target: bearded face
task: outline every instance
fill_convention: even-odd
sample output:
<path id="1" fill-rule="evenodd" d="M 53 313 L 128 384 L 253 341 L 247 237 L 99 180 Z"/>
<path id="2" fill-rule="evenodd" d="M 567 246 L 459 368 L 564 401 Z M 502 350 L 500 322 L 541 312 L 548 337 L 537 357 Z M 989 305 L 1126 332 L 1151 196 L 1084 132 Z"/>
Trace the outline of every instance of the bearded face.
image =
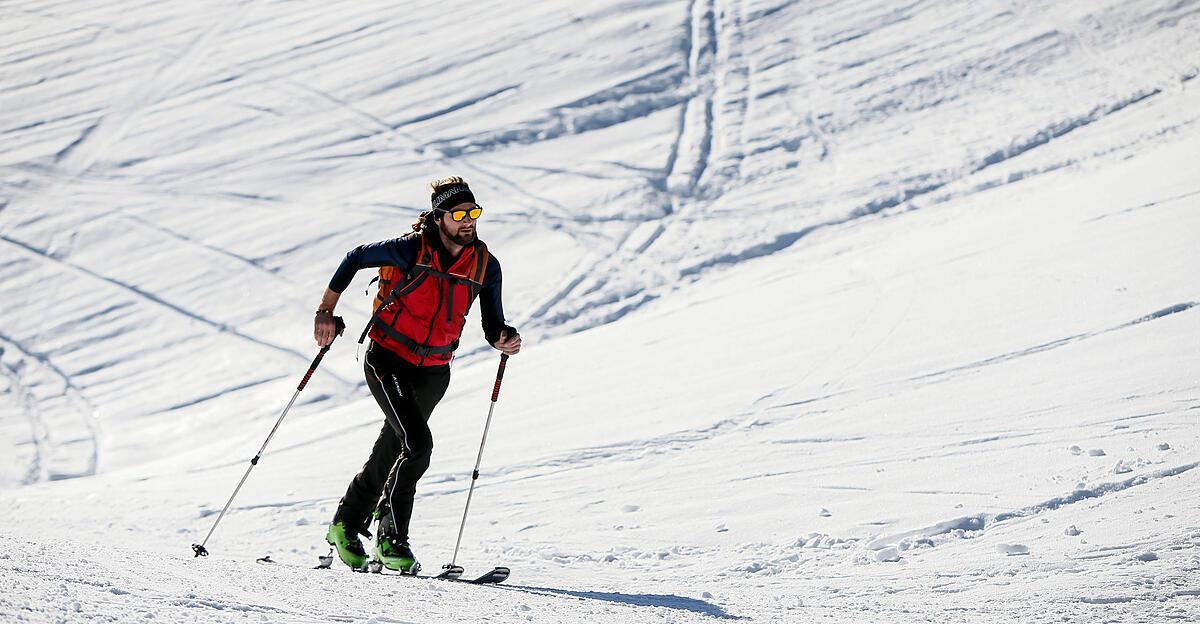
<path id="1" fill-rule="evenodd" d="M 477 236 L 476 227 L 476 220 L 471 218 L 468 212 L 462 221 L 455 222 L 450 214 L 456 210 L 468 210 L 474 204 L 464 203 L 443 212 L 437 221 L 440 231 L 444 237 L 458 245 L 466 246 L 474 242 Z"/>

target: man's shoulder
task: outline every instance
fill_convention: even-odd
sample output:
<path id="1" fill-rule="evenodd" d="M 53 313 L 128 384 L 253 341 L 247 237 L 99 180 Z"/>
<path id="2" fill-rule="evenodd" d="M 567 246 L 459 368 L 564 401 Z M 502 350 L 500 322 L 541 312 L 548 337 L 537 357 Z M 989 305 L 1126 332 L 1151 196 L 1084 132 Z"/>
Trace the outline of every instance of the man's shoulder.
<path id="1" fill-rule="evenodd" d="M 404 268 L 413 263 L 419 254 L 421 245 L 420 238 L 411 234 L 405 234 L 394 238 L 382 240 L 362 246 L 360 249 L 366 252 L 368 258 L 375 262 L 372 266 L 385 266 L 398 265 Z"/>
<path id="2" fill-rule="evenodd" d="M 393 239 L 387 242 L 407 255 L 411 254 L 415 255 L 417 251 L 421 248 L 423 239 L 420 232 L 409 232 Z"/>
<path id="3" fill-rule="evenodd" d="M 415 244 L 420 245 L 420 235 L 414 232 L 401 235 L 393 238 L 378 240 L 374 242 L 362 244 L 362 248 L 375 247 L 377 248 L 384 247 L 409 246 Z"/>

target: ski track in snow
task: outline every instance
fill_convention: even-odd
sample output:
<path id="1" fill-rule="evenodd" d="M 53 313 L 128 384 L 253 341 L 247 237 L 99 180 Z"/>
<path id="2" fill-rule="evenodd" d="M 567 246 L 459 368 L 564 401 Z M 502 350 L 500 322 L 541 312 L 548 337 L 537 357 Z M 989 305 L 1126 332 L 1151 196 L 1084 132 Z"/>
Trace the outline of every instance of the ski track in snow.
<path id="1" fill-rule="evenodd" d="M 620 250 L 610 261 L 585 268 L 567 290 L 555 294 L 553 301 L 567 300 L 569 295 L 605 291 L 607 284 L 639 279 L 625 268 L 633 264 L 642 274 L 662 274 L 638 259 L 678 221 L 690 222 L 701 216 L 705 198 L 726 186 L 712 174 L 708 161 L 713 157 L 714 125 L 740 129 L 744 122 L 728 114 L 730 108 L 744 116 L 746 95 L 737 88 L 755 81 L 737 51 L 730 52 L 717 41 L 733 45 L 739 40 L 740 15 L 735 9 L 698 1 L 690 3 L 683 48 L 686 61 L 686 88 L 695 93 L 682 107 L 678 132 L 668 159 L 665 187 L 670 191 L 671 205 L 648 236 L 636 238 L 637 245 L 631 250 Z M 1040 127 L 968 162 L 930 173 L 908 176 L 883 197 L 871 199 L 849 209 L 845 216 L 806 225 L 733 253 L 717 253 L 703 260 L 685 262 L 677 275 L 662 275 L 651 288 L 657 289 L 679 277 L 693 277 L 704 271 L 780 252 L 816 231 L 914 205 L 915 200 L 935 194 L 939 203 L 956 196 L 943 192 L 947 187 L 977 178 L 1044 145 L 1162 93 L 1162 88 L 1153 87 Z M 555 326 L 565 324 L 581 329 L 618 319 L 661 295 L 623 287 L 627 299 L 586 299 L 590 308 L 597 304 L 618 308 L 598 316 L 592 311 L 586 325 L 577 323 L 582 308 L 555 314 L 545 304 L 526 320 Z M 1016 181 L 1076 163 L 1060 162 L 976 182 L 970 192 Z M 734 145 L 725 156 L 740 167 L 742 147 Z M 585 271 L 590 282 L 588 291 L 578 292 Z M 714 109 L 714 92 L 726 99 Z M 1026 53 L 1025 47 L 1017 46 L 1005 52 Z M 706 179 L 706 190 L 700 188 L 701 179 Z M 724 111 L 726 119 L 713 120 Z M 896 21 L 886 21 L 882 27 L 891 26 Z"/>
<path id="2" fill-rule="evenodd" d="M 879 537 L 866 544 L 867 549 L 878 550 L 923 538 L 927 539 L 951 533 L 960 538 L 984 531 L 1003 521 L 1030 517 L 1065 506 L 1119 492 L 1144 484 L 1153 480 L 1176 476 L 1196 468 L 1200 463 L 1191 463 L 1137 476 L 1118 482 L 1104 483 L 1091 488 L 1080 488 L 1066 495 L 1054 498 L 1020 509 L 992 514 L 977 514 L 940 522 L 932 526 L 900 534 Z"/>
<path id="3" fill-rule="evenodd" d="M 959 373 L 971 371 L 987 366 L 1008 362 L 1015 359 L 1038 354 L 1092 338 L 1100 336 L 1190 310 L 1196 306 L 1198 302 L 1190 301 L 1169 306 L 1133 320 L 1105 329 L 1078 334 L 1004 354 L 995 356 L 976 362 L 965 364 L 948 369 L 929 373 L 908 379 L 909 382 L 916 382 L 939 379 Z"/>
<path id="4" fill-rule="evenodd" d="M 53 365 L 45 356 L 26 352 L 7 336 L 0 332 L 0 370 L 9 382 L 5 394 L 16 398 L 30 425 L 30 440 L 35 450 L 34 458 L 22 482 L 27 485 L 45 479 L 54 480 L 89 476 L 96 473 L 100 457 L 100 443 L 94 409 L 64 373 Z"/>
<path id="5" fill-rule="evenodd" d="M 0 16 L 0 445 L 12 444 L 0 471 L 0 613 L 25 621 L 638 621 L 1193 621 L 1200 612 L 1198 535 L 1187 523 L 1196 506 L 1195 363 L 1197 293 L 1187 287 L 1196 256 L 1184 241 L 1200 191 L 1178 164 L 1194 161 L 1200 106 L 1200 10 L 1193 1 L 802 4 L 724 0 L 512 6 L 357 3 L 278 7 L 238 1 L 203 7 L 68 2 L 8 2 Z M 424 204 L 425 180 L 462 173 L 487 207 L 486 236 L 505 262 L 506 308 L 531 347 L 509 383 L 464 546 L 470 557 L 515 565 L 507 585 L 481 587 L 308 570 L 322 527 L 379 423 L 344 338 L 289 423 L 221 529 L 212 559 L 185 559 L 184 543 L 216 517 L 250 443 L 309 358 L 308 307 L 347 248 L 402 233 Z M 434 558 L 455 532 L 477 429 L 461 387 L 491 387 L 481 365 L 494 352 L 463 341 L 451 394 L 438 414 L 439 453 L 418 494 L 419 545 Z M 289 563 L 272 567 L 243 560 L 260 548 Z M 364 311 L 344 298 L 347 321 L 362 325 Z M 1108 175 L 1125 182 L 1098 194 Z"/>
<path id="6" fill-rule="evenodd" d="M 134 285 L 100 275 L 86 268 L 58 258 L 44 250 L 18 240 L 0 235 L 0 241 L 51 262 L 61 265 L 70 270 L 116 287 L 133 295 L 137 298 L 160 306 L 189 319 L 198 321 L 220 332 L 232 335 L 249 342 L 274 349 L 305 361 L 310 359 L 307 355 L 296 350 L 267 342 L 241 332 L 223 323 L 207 318 L 184 307 L 165 300 L 159 296 L 144 290 Z"/>

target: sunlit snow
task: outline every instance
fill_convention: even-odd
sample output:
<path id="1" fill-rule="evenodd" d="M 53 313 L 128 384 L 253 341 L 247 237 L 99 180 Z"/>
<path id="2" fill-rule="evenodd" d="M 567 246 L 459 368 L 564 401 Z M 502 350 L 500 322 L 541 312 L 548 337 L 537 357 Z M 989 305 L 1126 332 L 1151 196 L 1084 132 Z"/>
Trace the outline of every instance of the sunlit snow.
<path id="1" fill-rule="evenodd" d="M 0 622 L 182 621 L 211 622 L 1075 622 L 1200 620 L 1200 85 L 1200 3 L 1183 0 L 735 2 L 109 2 L 6 0 L 0 10 Z M 210 558 L 191 557 L 314 356 L 311 315 L 341 256 L 356 245 L 402 235 L 428 200 L 428 180 L 461 174 L 486 209 L 478 229 L 504 267 L 504 305 L 526 348 L 509 363 L 458 560 L 471 573 L 506 564 L 513 576 L 497 587 L 313 569 L 336 503 L 369 451 L 383 418 L 362 381 L 359 335 L 375 291 L 361 271 L 337 309 L 349 322 L 208 544 Z M 412 545 L 429 572 L 450 560 L 497 366 L 472 312 L 447 397 L 433 414 L 434 462 L 418 488 Z"/>

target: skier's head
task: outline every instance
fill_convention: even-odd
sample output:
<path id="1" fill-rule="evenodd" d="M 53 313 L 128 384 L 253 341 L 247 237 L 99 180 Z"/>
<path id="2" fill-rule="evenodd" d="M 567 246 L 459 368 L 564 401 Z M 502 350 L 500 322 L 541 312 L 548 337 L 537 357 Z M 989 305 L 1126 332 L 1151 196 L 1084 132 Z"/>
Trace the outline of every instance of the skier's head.
<path id="1" fill-rule="evenodd" d="M 446 238 L 460 245 L 468 245 L 476 239 L 476 219 L 480 216 L 482 207 L 478 205 L 466 181 L 458 175 L 435 180 L 430 183 L 431 195 L 431 209 L 423 214 L 419 223 L 420 228 L 437 227 Z"/>

